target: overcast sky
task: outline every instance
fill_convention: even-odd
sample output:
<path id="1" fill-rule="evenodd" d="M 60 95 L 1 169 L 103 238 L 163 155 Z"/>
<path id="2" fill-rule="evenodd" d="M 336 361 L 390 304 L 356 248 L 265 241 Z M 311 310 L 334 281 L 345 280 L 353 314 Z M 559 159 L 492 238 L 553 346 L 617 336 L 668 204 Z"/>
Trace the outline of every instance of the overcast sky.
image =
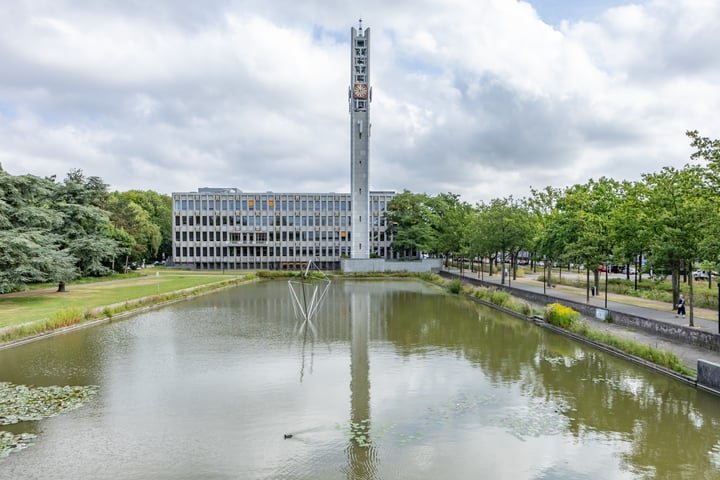
<path id="1" fill-rule="evenodd" d="M 349 30 L 360 18 L 371 31 L 370 81 L 373 86 L 370 188 L 430 193 L 453 192 L 472 203 L 510 195 L 529 196 L 531 187 L 564 186 L 603 176 L 632 180 L 666 166 L 683 166 L 691 153 L 685 131 L 696 128 L 705 137 L 720 138 L 720 0 L 528 0 L 367 0 L 363 2 L 296 0 L 5 0 L 0 3 L 0 165 L 11 174 L 57 175 L 60 180 L 73 168 L 101 178 L 114 190 L 196 191 L 198 187 L 236 187 L 249 192 L 348 192 L 350 180 L 348 90 L 350 82 Z"/>

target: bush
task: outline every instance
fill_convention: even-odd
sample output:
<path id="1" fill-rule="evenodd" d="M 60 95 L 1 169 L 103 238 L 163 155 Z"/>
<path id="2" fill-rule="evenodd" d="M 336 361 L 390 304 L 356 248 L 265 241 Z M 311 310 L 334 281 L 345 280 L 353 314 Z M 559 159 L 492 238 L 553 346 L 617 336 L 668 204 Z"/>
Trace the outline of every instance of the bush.
<path id="1" fill-rule="evenodd" d="M 571 308 L 557 303 L 547 305 L 544 315 L 544 319 L 549 323 L 558 326 L 562 328 L 569 329 L 573 324 L 579 320 L 580 314 Z"/>
<path id="2" fill-rule="evenodd" d="M 504 306 L 508 304 L 511 299 L 511 295 L 506 292 L 498 290 L 491 291 L 490 300 L 492 303 L 500 306 Z"/>
<path id="3" fill-rule="evenodd" d="M 457 294 L 458 294 L 462 291 L 463 285 L 461 280 L 456 279 L 449 282 L 447 287 L 450 293 Z"/>

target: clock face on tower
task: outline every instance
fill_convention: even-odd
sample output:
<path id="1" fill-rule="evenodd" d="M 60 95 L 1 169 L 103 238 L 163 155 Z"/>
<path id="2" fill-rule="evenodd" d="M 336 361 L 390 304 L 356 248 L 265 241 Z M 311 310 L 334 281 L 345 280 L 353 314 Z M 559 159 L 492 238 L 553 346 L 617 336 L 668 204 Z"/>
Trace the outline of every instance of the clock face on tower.
<path id="1" fill-rule="evenodd" d="M 368 89 L 367 85 L 361 84 L 355 84 L 353 88 L 353 97 L 357 99 L 366 99 L 368 96 Z"/>

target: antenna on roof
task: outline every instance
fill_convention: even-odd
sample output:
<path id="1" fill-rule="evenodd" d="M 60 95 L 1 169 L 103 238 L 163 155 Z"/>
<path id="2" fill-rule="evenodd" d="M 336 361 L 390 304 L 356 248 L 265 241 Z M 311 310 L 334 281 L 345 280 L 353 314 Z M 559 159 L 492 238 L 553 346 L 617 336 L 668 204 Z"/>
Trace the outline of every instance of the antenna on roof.
<path id="1" fill-rule="evenodd" d="M 360 17 L 359 21 L 358 28 L 359 33 L 362 33 L 362 20 Z"/>

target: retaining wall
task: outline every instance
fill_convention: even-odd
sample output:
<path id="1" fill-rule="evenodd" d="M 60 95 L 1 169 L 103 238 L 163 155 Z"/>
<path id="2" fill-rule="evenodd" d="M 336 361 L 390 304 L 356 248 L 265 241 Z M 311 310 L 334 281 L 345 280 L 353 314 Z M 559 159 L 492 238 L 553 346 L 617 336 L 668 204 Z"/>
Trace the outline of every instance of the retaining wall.
<path id="1" fill-rule="evenodd" d="M 442 259 L 433 258 L 410 261 L 395 261 L 378 258 L 372 259 L 341 259 L 341 272 L 346 273 L 392 272 L 404 272 L 415 273 L 432 272 L 439 273 L 442 263 Z"/>
<path id="2" fill-rule="evenodd" d="M 720 351 L 720 335 L 683 326 L 641 317 L 610 309 L 604 309 L 591 305 L 562 298 L 555 297 L 550 294 L 541 294 L 510 286 L 487 282 L 477 279 L 464 277 L 463 280 L 474 285 L 506 291 L 514 296 L 536 304 L 545 305 L 552 303 L 560 303 L 572 308 L 585 316 L 604 320 L 609 314 L 613 323 L 643 331 L 671 340 L 697 346 L 715 351 Z M 440 272 L 441 275 L 447 278 L 459 278 L 459 275 L 447 272 Z"/>

